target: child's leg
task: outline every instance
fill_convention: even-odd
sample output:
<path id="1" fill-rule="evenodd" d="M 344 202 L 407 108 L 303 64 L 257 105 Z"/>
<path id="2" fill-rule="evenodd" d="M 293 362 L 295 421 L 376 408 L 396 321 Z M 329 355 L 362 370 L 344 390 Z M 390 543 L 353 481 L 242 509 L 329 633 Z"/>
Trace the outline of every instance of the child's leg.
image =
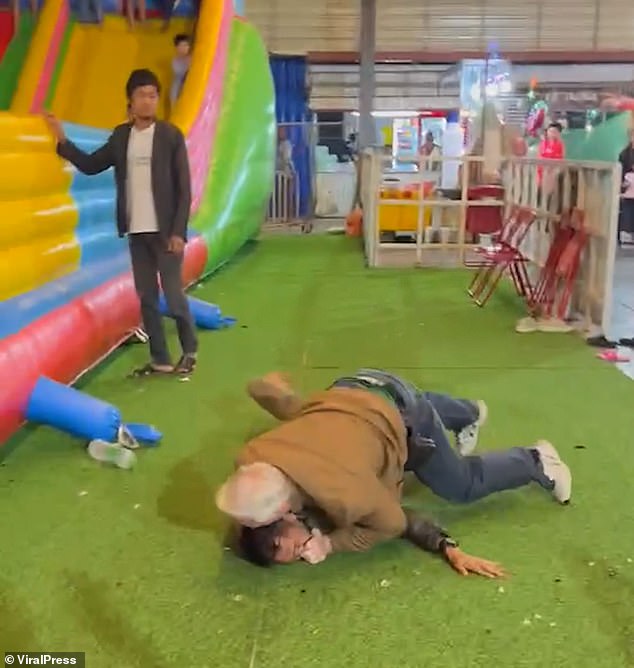
<path id="1" fill-rule="evenodd" d="M 135 0 L 127 0 L 126 11 L 128 23 L 131 29 L 135 27 Z"/>

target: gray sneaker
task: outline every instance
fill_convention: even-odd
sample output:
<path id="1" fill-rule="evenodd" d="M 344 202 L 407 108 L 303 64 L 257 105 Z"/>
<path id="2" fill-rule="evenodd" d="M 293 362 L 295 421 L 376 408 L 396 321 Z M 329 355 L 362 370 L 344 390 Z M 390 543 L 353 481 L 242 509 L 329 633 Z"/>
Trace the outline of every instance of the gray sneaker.
<path id="1" fill-rule="evenodd" d="M 568 466 L 563 462 L 554 446 L 549 441 L 541 440 L 535 444 L 534 448 L 538 453 L 544 473 L 548 479 L 554 483 L 554 487 L 552 491 L 553 496 L 559 503 L 566 504 L 570 501 L 571 495 L 572 479 L 571 472 Z"/>
<path id="2" fill-rule="evenodd" d="M 480 428 L 485 424 L 488 416 L 488 407 L 484 401 L 478 400 L 476 403 L 478 410 L 478 419 L 473 423 L 467 426 L 458 433 L 456 437 L 457 441 L 457 446 L 459 453 L 463 456 L 469 455 L 476 449 L 478 442 Z"/>

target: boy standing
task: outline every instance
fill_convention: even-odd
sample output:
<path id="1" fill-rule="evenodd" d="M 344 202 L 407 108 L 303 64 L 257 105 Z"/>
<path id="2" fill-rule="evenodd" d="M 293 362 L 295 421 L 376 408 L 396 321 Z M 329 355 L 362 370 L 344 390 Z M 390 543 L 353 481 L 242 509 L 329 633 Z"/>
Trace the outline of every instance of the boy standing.
<path id="1" fill-rule="evenodd" d="M 57 153 L 84 174 L 93 175 L 114 167 L 117 196 L 116 215 L 119 237 L 128 236 L 135 287 L 140 300 L 143 323 L 149 338 L 151 362 L 133 372 L 134 376 L 176 373 L 191 374 L 196 366 L 197 341 L 193 322 L 181 280 L 181 270 L 191 203 L 190 176 L 186 144 L 181 131 L 170 123 L 156 119 L 161 86 L 155 74 L 146 68 L 132 71 L 126 86 L 131 121 L 116 127 L 105 145 L 90 155 L 85 153 L 67 139 L 61 122 L 49 113 L 46 120 L 57 142 Z M 161 276 L 161 284 L 170 313 L 175 319 L 183 354 L 176 366 L 172 366 L 159 307 L 159 284 L 157 274 Z"/>

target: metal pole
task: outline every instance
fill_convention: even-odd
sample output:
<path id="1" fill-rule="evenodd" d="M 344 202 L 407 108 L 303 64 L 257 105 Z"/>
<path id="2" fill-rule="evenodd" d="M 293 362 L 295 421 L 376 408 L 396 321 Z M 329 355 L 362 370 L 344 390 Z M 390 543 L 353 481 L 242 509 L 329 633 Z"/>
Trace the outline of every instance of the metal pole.
<path id="1" fill-rule="evenodd" d="M 359 138 L 358 146 L 361 151 L 376 144 L 376 130 L 372 114 L 374 102 L 375 90 L 376 0 L 360 0 L 360 24 L 359 45 L 360 59 L 359 82 Z"/>

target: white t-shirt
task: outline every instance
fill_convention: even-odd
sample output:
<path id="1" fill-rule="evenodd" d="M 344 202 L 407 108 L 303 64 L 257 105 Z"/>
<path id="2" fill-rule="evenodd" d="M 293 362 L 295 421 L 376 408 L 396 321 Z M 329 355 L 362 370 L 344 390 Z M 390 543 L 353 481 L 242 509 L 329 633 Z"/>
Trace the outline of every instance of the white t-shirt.
<path id="1" fill-rule="evenodd" d="M 127 175 L 126 192 L 127 200 L 128 232 L 132 234 L 158 231 L 158 225 L 152 188 L 152 177 L 151 173 L 152 151 L 155 128 L 155 123 L 143 130 L 131 129 L 127 154 Z"/>

